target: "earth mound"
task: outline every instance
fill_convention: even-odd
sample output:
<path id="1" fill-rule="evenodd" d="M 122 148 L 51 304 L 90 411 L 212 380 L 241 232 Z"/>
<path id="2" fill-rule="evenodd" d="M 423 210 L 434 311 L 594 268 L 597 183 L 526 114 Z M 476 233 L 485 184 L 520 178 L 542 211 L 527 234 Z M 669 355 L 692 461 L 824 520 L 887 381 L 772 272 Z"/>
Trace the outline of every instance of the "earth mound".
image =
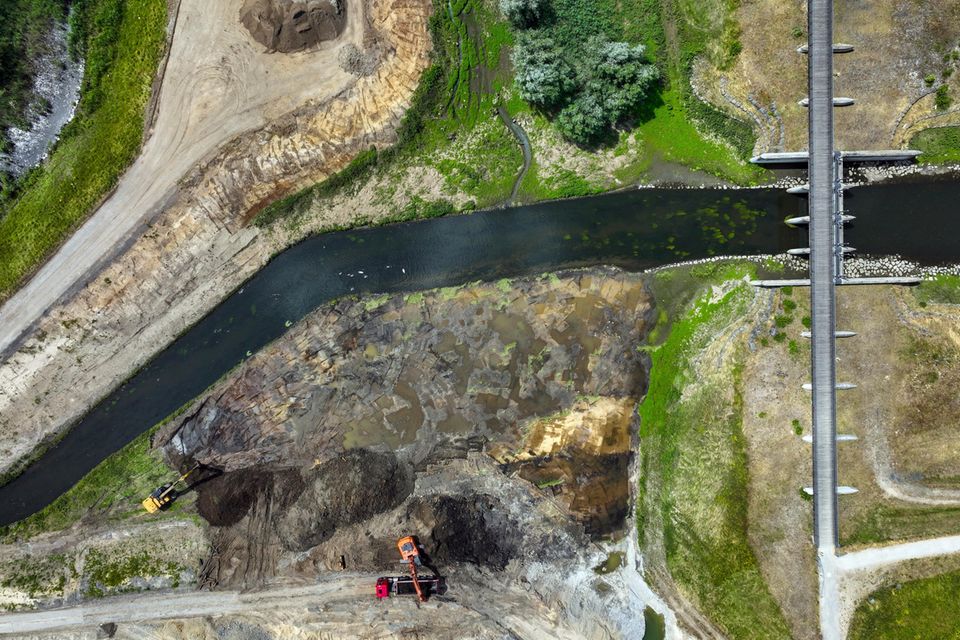
<path id="1" fill-rule="evenodd" d="M 287 53 L 299 51 L 336 38 L 341 34 L 346 23 L 346 0 L 245 0 L 240 13 L 241 21 L 256 41 L 266 46 L 269 51 L 276 51 Z"/>

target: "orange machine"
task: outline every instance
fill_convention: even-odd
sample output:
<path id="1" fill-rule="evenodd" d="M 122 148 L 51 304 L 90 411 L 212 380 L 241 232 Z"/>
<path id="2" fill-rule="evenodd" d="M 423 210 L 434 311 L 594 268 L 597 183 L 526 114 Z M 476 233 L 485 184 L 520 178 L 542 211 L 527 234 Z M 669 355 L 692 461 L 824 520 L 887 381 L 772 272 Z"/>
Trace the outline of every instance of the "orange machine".
<path id="1" fill-rule="evenodd" d="M 398 540 L 397 545 L 402 558 L 401 561 L 407 563 L 418 598 L 420 602 L 426 602 L 426 596 L 419 582 L 417 572 L 417 567 L 421 565 L 421 561 L 419 544 L 414 536 L 407 536 Z"/>

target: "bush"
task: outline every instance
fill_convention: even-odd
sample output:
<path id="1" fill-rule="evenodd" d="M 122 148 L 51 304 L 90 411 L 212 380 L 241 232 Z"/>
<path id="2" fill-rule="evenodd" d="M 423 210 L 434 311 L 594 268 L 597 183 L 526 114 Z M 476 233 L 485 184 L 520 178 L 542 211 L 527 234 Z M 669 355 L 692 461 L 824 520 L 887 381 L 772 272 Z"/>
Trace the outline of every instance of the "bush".
<path id="1" fill-rule="evenodd" d="M 563 57 L 561 51 L 550 38 L 539 32 L 532 31 L 521 33 L 512 56 L 516 81 L 521 97 L 534 105 L 549 109 L 563 106 L 569 99 L 576 87 L 572 70 Z"/>
<path id="2" fill-rule="evenodd" d="M 928 74 L 924 79 L 924 83 L 929 87 L 933 85 L 936 79 L 935 75 L 931 74 Z"/>
<path id="3" fill-rule="evenodd" d="M 949 87 L 946 85 L 942 85 L 936 90 L 935 105 L 937 110 L 944 111 L 950 107 L 952 103 L 952 100 L 949 94 Z"/>
<path id="4" fill-rule="evenodd" d="M 545 13 L 547 6 L 546 0 L 499 0 L 500 11 L 504 14 L 514 27 L 521 28 L 529 28 L 537 25 Z"/>

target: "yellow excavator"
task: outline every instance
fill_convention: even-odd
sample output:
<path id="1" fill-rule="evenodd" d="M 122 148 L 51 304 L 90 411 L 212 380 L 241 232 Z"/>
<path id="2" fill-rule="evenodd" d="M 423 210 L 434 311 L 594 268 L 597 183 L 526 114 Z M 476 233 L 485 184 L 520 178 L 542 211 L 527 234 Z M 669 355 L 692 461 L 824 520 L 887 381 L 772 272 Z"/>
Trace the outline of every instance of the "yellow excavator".
<path id="1" fill-rule="evenodd" d="M 173 482 L 162 485 L 153 491 L 147 498 L 142 501 L 142 505 L 147 512 L 152 514 L 169 507 L 176 498 L 178 494 L 175 488 L 177 484 L 185 482 L 188 477 L 201 466 L 199 462 Z"/>

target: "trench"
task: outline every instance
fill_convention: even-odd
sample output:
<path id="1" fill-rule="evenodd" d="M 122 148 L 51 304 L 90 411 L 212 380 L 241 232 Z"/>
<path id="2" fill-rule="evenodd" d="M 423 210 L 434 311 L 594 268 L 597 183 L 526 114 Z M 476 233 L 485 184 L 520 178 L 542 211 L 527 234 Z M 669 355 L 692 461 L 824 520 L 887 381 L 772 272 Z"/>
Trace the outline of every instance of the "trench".
<path id="1" fill-rule="evenodd" d="M 43 508 L 72 486 L 101 461 L 182 406 L 319 305 L 342 296 L 422 290 L 483 280 L 535 275 L 560 269 L 609 265 L 633 272 L 684 261 L 721 256 L 773 254 L 806 244 L 805 231 L 782 224 L 783 218 L 803 214 L 804 201 L 779 189 L 637 189 L 612 194 L 313 236 L 280 254 L 72 426 L 64 438 L 0 490 L 0 524 L 10 524 Z M 956 201 L 960 200 L 960 183 L 935 180 L 856 188 L 847 193 L 847 209 L 857 217 L 846 238 L 864 254 L 880 256 L 896 254 L 930 266 L 960 261 L 960 246 L 953 233 Z"/>

